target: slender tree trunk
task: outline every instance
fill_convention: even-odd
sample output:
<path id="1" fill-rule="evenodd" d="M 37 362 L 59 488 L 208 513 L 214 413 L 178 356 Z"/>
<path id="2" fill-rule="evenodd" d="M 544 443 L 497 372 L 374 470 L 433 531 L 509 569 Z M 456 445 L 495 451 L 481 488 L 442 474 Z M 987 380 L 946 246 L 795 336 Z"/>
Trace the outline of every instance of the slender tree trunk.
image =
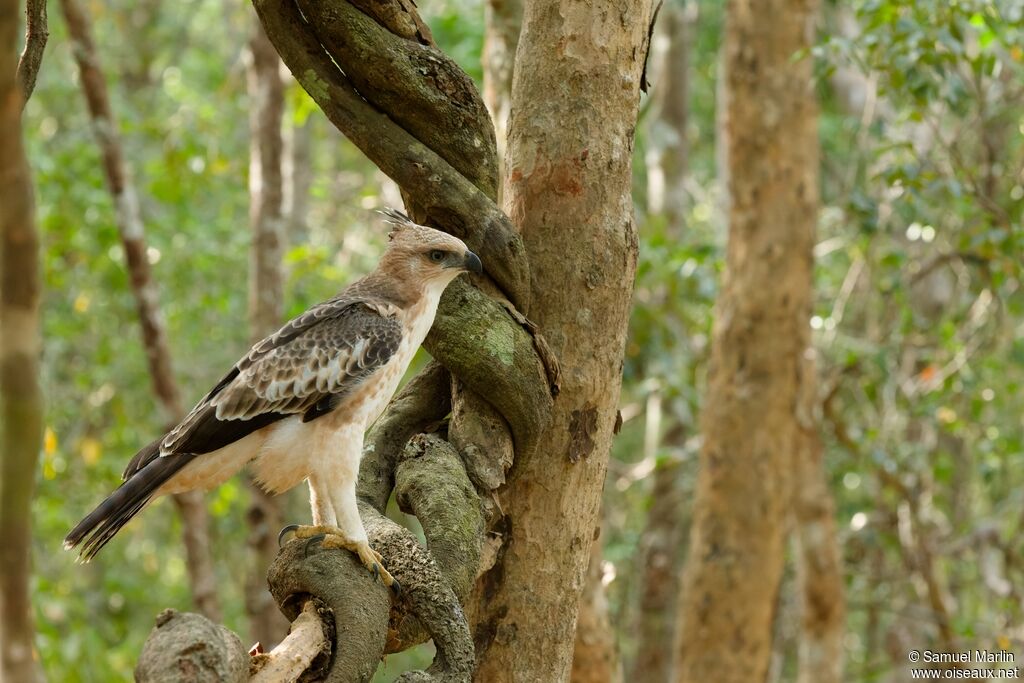
<path id="1" fill-rule="evenodd" d="M 817 130 L 810 60 L 793 57 L 810 42 L 814 0 L 729 1 L 725 41 L 727 155 L 729 171 L 729 239 L 723 285 L 717 306 L 707 391 L 702 419 L 703 443 L 681 607 L 680 657 L 675 680 L 690 683 L 765 680 L 770 660 L 775 609 L 784 560 L 786 516 L 793 484 L 791 475 L 800 428 L 797 409 L 811 306 L 812 251 L 817 208 Z"/>
<path id="2" fill-rule="evenodd" d="M 249 177 L 251 242 L 249 280 L 249 303 L 250 333 L 254 342 L 280 327 L 283 307 L 283 289 L 281 264 L 284 226 L 283 199 L 283 149 L 282 122 L 284 111 L 284 83 L 281 77 L 281 61 L 258 20 L 254 19 L 252 36 L 249 43 L 250 59 L 247 82 L 250 101 L 250 156 Z"/>
<path id="3" fill-rule="evenodd" d="M 816 417 L 817 381 L 814 358 L 809 352 L 805 361 L 801 427 L 796 444 L 795 530 L 797 583 L 801 598 L 801 627 L 798 651 L 798 683 L 841 683 L 843 668 L 843 643 L 845 612 L 841 554 L 836 529 L 834 504 L 827 483 L 823 448 Z"/>
<path id="4" fill-rule="evenodd" d="M 653 214 L 664 214 L 671 231 L 678 235 L 683 230 L 686 199 L 684 183 L 687 166 L 688 83 L 689 53 L 690 47 L 685 0 L 670 0 L 661 7 L 651 50 L 653 109 L 648 127 L 648 148 L 645 156 L 648 174 L 648 211 Z"/>
<path id="5" fill-rule="evenodd" d="M 308 242 L 308 226 L 310 199 L 310 191 L 313 182 L 312 145 L 315 117 L 311 115 L 299 124 L 292 124 L 287 127 L 287 134 L 284 141 L 285 149 L 283 164 L 284 185 L 283 190 L 283 211 L 286 223 L 286 228 L 282 237 L 283 243 L 300 244 Z"/>
<path id="6" fill-rule="evenodd" d="M 672 678 L 673 652 L 676 642 L 680 573 L 684 555 L 686 525 L 685 502 L 680 482 L 682 467 L 678 461 L 659 463 L 653 475 L 652 502 L 641 538 L 638 567 L 640 574 L 639 608 L 634 629 L 638 646 L 628 680 L 632 683 L 668 683 Z"/>
<path id="7" fill-rule="evenodd" d="M 726 54 L 725 45 L 719 47 L 716 63 L 715 86 L 715 119 L 714 123 L 715 131 L 714 143 L 715 147 L 715 187 L 721 192 L 723 207 L 723 211 L 727 211 L 729 198 L 727 190 L 730 180 L 730 169 L 728 160 L 729 140 L 729 100 L 730 94 L 726 78 Z"/>
<path id="8" fill-rule="evenodd" d="M 688 525 L 687 510 L 681 489 L 681 464 L 677 461 L 659 462 L 653 474 L 652 502 L 641 538 L 637 568 L 640 575 L 639 607 L 634 629 L 638 647 L 630 671 L 630 681 L 637 683 L 667 683 L 672 677 L 673 652 L 675 647 L 680 577 Z M 680 239 L 685 228 L 686 195 L 684 185 L 687 168 L 686 130 L 688 118 L 689 27 L 685 0 L 670 0 L 661 7 L 651 50 L 653 109 L 649 118 L 646 161 L 648 178 L 647 210 L 650 215 L 665 217 L 667 235 Z M 677 424 L 670 428 L 664 440 L 677 447 L 685 436 L 682 426 Z M 661 436 L 654 428 L 650 453 L 644 457 L 655 457 Z"/>
<path id="9" fill-rule="evenodd" d="M 280 327 L 283 307 L 282 251 L 285 223 L 283 208 L 283 175 L 284 143 L 282 133 L 284 106 L 284 82 L 281 76 L 281 61 L 259 22 L 254 16 L 252 34 L 249 44 L 250 58 L 247 81 L 250 101 L 250 159 L 249 176 L 251 244 L 249 278 L 249 304 L 250 336 L 254 343 Z M 266 579 L 267 569 L 277 553 L 277 532 L 283 524 L 280 498 L 269 496 L 249 478 L 250 505 L 247 515 L 249 526 L 249 562 L 246 584 L 246 606 L 252 638 L 269 650 L 287 633 L 288 623 L 267 590 Z"/>
<path id="10" fill-rule="evenodd" d="M 613 628 L 610 621 L 608 603 L 604 580 L 602 543 L 600 539 L 595 539 L 592 544 L 590 558 L 584 588 L 581 595 L 572 664 L 571 683 L 623 683 L 623 672 Z"/>
<path id="11" fill-rule="evenodd" d="M 527 0 L 516 62 L 506 164 L 505 209 L 522 233 L 530 260 L 533 283 L 530 313 L 567 371 L 539 449 L 518 453 L 505 490 L 506 541 L 494 568 L 482 578 L 487 588 L 476 631 L 478 667 L 475 680 L 499 683 L 506 681 L 565 681 L 570 673 L 577 610 L 595 534 L 619 394 L 624 346 L 638 248 L 631 201 L 631 152 L 652 7 L 647 0 L 566 4 L 550 0 Z"/>
<path id="12" fill-rule="evenodd" d="M 117 226 L 125 253 L 125 258 L 141 327 L 150 376 L 166 425 L 175 424 L 183 415 L 181 396 L 174 374 L 165 329 L 160 311 L 158 291 L 151 273 L 137 194 L 132 183 L 129 166 L 124 157 L 117 124 L 112 112 L 107 89 L 92 36 L 88 17 L 75 0 L 60 0 L 71 38 L 75 46 L 74 54 L 79 66 L 81 84 L 103 160 L 103 170 L 114 201 Z M 183 520 L 183 539 L 192 595 L 198 610 L 213 621 L 220 620 L 220 609 L 210 550 L 207 513 L 201 492 L 190 492 L 173 497 Z"/>
<path id="13" fill-rule="evenodd" d="M 523 0 L 487 0 L 485 4 L 485 28 L 482 60 L 483 64 L 483 97 L 494 123 L 498 157 L 499 170 L 504 171 L 504 159 L 511 106 L 512 85 L 516 52 L 522 25 Z"/>
<path id="14" fill-rule="evenodd" d="M 22 119 L 23 91 L 16 77 L 20 2 L 0 1 L 0 181 L 0 294 L 0 468 L 0 628 L 0 680 L 30 683 L 40 679 L 34 655 L 34 630 L 29 590 L 31 526 L 31 504 L 43 429 L 43 404 L 39 381 L 39 357 L 41 348 L 39 305 L 41 285 L 38 236 L 35 224 L 33 187 L 22 139 Z"/>
<path id="15" fill-rule="evenodd" d="M 211 620 L 219 620 L 221 616 L 221 608 L 213 562 L 209 532 L 209 517 L 203 492 L 199 491 L 190 491 L 171 497 L 180 516 L 182 524 L 182 539 L 185 549 L 186 566 L 192 598 L 197 610 Z"/>

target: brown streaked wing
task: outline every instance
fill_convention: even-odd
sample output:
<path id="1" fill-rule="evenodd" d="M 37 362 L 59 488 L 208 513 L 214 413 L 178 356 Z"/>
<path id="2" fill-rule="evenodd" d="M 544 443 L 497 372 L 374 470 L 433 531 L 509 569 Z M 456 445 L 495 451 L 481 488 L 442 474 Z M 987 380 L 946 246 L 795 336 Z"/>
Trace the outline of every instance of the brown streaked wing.
<path id="1" fill-rule="evenodd" d="M 210 451 L 224 446 L 273 421 L 290 415 L 306 413 L 324 399 L 340 400 L 391 359 L 402 337 L 402 325 L 395 315 L 381 315 L 380 310 L 394 310 L 384 302 L 340 300 L 335 299 L 313 308 L 287 324 L 276 333 L 255 345 L 250 351 L 202 402 L 161 443 L 160 454 Z M 223 432 L 228 441 L 222 444 L 217 432 Z M 252 423 L 253 429 L 248 429 L 240 423 Z"/>

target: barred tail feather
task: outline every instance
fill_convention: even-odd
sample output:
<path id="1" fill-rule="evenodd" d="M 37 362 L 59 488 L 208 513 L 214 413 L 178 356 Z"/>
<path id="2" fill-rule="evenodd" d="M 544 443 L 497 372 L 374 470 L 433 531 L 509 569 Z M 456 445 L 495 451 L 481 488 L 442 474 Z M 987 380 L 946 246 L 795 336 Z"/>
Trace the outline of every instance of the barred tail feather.
<path id="1" fill-rule="evenodd" d="M 104 545 L 111 540 L 116 533 L 146 506 L 158 489 L 195 457 L 191 454 L 176 454 L 163 457 L 157 457 L 133 474 L 105 500 L 83 519 L 65 538 L 64 547 L 70 550 L 82 543 L 79 558 L 86 562 L 93 558 Z"/>

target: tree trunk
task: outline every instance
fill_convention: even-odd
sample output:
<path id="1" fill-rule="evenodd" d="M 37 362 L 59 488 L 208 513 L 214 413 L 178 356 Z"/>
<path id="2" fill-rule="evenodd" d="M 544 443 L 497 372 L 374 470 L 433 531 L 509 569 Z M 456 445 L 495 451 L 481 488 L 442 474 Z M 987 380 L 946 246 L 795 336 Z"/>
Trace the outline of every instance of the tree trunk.
<path id="1" fill-rule="evenodd" d="M 282 257 L 285 221 L 283 211 L 283 150 L 282 121 L 284 110 L 284 84 L 281 74 L 281 61 L 259 22 L 254 19 L 251 39 L 247 82 L 250 101 L 250 159 L 249 176 L 251 244 L 249 278 L 249 304 L 250 338 L 254 343 L 276 330 L 281 324 L 283 305 Z M 267 590 L 266 579 L 267 570 L 277 553 L 277 532 L 283 526 L 281 504 L 282 499 L 268 495 L 249 478 L 250 504 L 247 514 L 249 557 L 245 593 L 246 611 L 250 621 L 250 636 L 269 650 L 286 635 L 288 623 Z"/>
<path id="2" fill-rule="evenodd" d="M 784 560 L 786 519 L 800 427 L 797 410 L 811 305 L 812 250 L 817 208 L 817 145 L 816 112 L 809 59 L 794 59 L 795 53 L 809 46 L 815 3 L 811 0 L 776 0 L 760 3 L 730 0 L 725 35 L 729 236 L 722 290 L 718 300 L 702 425 L 703 442 L 681 609 L 680 658 L 675 680 L 682 682 L 765 680 L 769 666 L 775 609 Z"/>
<path id="3" fill-rule="evenodd" d="M 678 461 L 660 462 L 653 474 L 654 483 L 651 495 L 652 502 L 641 538 L 638 567 L 640 574 L 639 608 L 634 629 L 638 645 L 629 678 L 630 683 L 668 683 L 672 678 L 673 652 L 676 640 L 680 574 L 685 549 L 686 511 L 684 496 L 680 484 L 681 465 Z"/>
<path id="4" fill-rule="evenodd" d="M 602 543 L 599 538 L 593 542 L 584 588 L 581 595 L 572 664 L 571 683 L 623 683 L 623 673 L 614 631 L 609 616 L 608 602 L 604 582 Z"/>
<path id="5" fill-rule="evenodd" d="M 653 474 L 652 502 L 641 538 L 637 569 L 639 576 L 638 612 L 634 628 L 638 649 L 630 669 L 630 680 L 639 683 L 667 683 L 672 677 L 673 653 L 676 641 L 679 587 L 688 523 L 687 509 L 680 486 L 681 464 L 676 460 L 659 462 Z M 688 77 L 690 43 L 686 0 L 672 0 L 661 7 L 651 49 L 653 109 L 649 118 L 646 160 L 648 182 L 647 209 L 650 216 L 664 216 L 667 237 L 681 240 L 685 227 L 686 193 L 684 185 L 688 159 L 686 132 L 689 106 Z M 681 424 L 671 426 L 665 438 L 670 446 L 680 446 L 685 433 Z M 661 435 L 656 427 L 650 437 L 650 454 L 645 442 L 645 457 L 655 458 Z"/>
<path id="6" fill-rule="evenodd" d="M 128 164 L 124 157 L 117 123 L 112 113 L 106 84 L 100 66 L 87 15 L 75 0 L 60 0 L 70 36 L 75 45 L 74 54 L 79 67 L 81 84 L 91 118 L 94 133 L 102 155 L 103 169 L 115 206 L 117 224 L 141 327 L 144 347 L 153 388 L 163 413 L 163 422 L 169 426 L 178 422 L 183 416 L 180 390 L 175 379 L 155 282 L 152 278 L 137 194 L 132 183 Z M 199 491 L 173 496 L 183 520 L 183 539 L 193 600 L 202 614 L 215 621 L 221 617 L 210 551 L 208 517 L 203 496 Z"/>
<path id="7" fill-rule="evenodd" d="M 41 285 L 38 236 L 35 224 L 33 186 L 23 144 L 21 114 L 24 96 L 16 77 L 20 3 L 6 0 L 0 4 L 0 162 L 0 270 L 0 448 L 0 590 L 0 680 L 26 682 L 40 680 L 34 655 L 34 630 L 29 590 L 31 533 L 31 504 L 43 429 L 43 404 L 39 381 L 40 330 L 39 305 Z"/>
<path id="8" fill-rule="evenodd" d="M 686 198 L 684 182 L 687 165 L 688 79 L 689 43 L 685 0 L 671 0 L 661 7 L 651 49 L 653 109 L 648 127 L 648 147 L 646 155 L 648 186 L 647 209 L 652 214 L 664 214 L 671 234 L 679 235 L 683 229 Z"/>
<path id="9" fill-rule="evenodd" d="M 715 118 L 714 122 L 715 132 L 714 140 L 715 150 L 715 189 L 721 192 L 723 207 L 723 211 L 728 211 L 728 191 L 730 171 L 728 158 L 729 154 L 729 90 L 726 77 L 726 51 L 723 44 L 719 49 L 716 62 L 715 85 Z"/>
<path id="10" fill-rule="evenodd" d="M 483 96 L 494 123 L 499 170 L 503 170 L 509 118 L 511 110 L 511 95 L 516 52 L 522 25 L 523 0 L 487 0 L 484 9 L 485 23 L 482 61 L 483 67 Z"/>
<path id="11" fill-rule="evenodd" d="M 837 535 L 834 504 L 827 483 L 822 442 L 815 417 L 817 400 L 817 380 L 813 356 L 808 354 L 803 375 L 802 405 L 807 408 L 801 412 L 806 419 L 797 437 L 795 456 L 796 496 L 795 516 L 797 585 L 801 596 L 801 628 L 798 652 L 798 683 L 841 683 L 843 667 L 843 643 L 845 612 L 841 553 Z"/>
<path id="12" fill-rule="evenodd" d="M 650 2 L 597 2 L 569 6 L 552 0 L 534 0 L 526 2 L 514 77 L 504 199 L 507 214 L 520 229 L 529 255 L 532 277 L 532 316 L 567 371 L 549 422 L 536 449 L 517 453 L 505 492 L 505 538 L 495 566 L 483 578 L 487 603 L 480 606 L 476 638 L 478 666 L 476 681 L 565 681 L 570 673 L 577 608 L 595 535 L 619 394 L 624 346 L 637 253 L 637 237 L 632 215 L 631 154 L 651 12 Z"/>
<path id="13" fill-rule="evenodd" d="M 313 181 L 312 152 L 312 142 L 315 118 L 311 115 L 306 117 L 301 123 L 293 123 L 287 127 L 287 135 L 285 139 L 285 154 L 283 162 L 284 185 L 283 190 L 283 211 L 286 223 L 286 228 L 282 239 L 285 244 L 301 244 L 308 241 L 308 227 L 310 200 L 310 191 Z"/>

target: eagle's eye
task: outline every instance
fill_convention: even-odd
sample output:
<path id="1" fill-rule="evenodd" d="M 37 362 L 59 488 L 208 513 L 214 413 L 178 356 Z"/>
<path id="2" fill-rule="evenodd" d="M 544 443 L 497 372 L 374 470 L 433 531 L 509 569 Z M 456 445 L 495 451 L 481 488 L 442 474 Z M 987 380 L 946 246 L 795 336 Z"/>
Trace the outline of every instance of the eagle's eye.
<path id="1" fill-rule="evenodd" d="M 446 255 L 444 251 L 440 250 L 432 250 L 429 254 L 430 260 L 436 263 L 440 263 L 445 259 Z"/>

